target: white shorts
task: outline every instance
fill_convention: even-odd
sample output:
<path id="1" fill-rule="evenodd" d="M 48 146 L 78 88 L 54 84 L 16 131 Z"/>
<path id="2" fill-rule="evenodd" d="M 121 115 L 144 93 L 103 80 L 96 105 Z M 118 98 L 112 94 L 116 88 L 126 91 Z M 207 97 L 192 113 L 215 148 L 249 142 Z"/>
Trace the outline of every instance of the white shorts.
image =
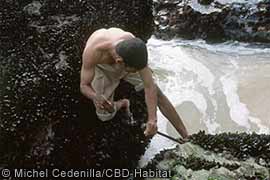
<path id="1" fill-rule="evenodd" d="M 120 71 L 116 72 L 105 71 L 103 67 L 108 68 L 108 66 L 102 65 L 102 69 L 98 68 L 95 68 L 95 74 L 94 78 L 92 82 L 92 86 L 95 91 L 98 95 L 102 95 L 108 100 L 111 102 L 115 101 L 114 100 L 114 92 L 116 88 L 117 88 L 119 84 L 121 79 L 122 79 L 128 82 L 133 85 L 134 85 L 135 90 L 138 91 L 143 90 L 144 88 L 143 82 L 139 73 L 135 73 L 119 72 Z M 115 115 L 117 111 L 115 104 L 114 105 L 114 110 L 113 112 L 109 112 L 101 109 L 96 108 L 96 113 L 99 119 L 103 121 L 107 121 L 112 119 Z"/>

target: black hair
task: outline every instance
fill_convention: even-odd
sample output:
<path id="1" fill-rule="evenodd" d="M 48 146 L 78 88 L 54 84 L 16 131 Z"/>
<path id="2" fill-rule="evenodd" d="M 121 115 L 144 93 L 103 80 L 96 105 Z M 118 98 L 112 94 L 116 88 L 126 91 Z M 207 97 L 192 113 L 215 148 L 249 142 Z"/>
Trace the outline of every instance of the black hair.
<path id="1" fill-rule="evenodd" d="M 126 66 L 134 68 L 140 70 L 144 68 L 147 65 L 148 61 L 148 54 L 146 44 L 139 38 L 131 38 L 133 39 L 124 40 L 120 42 L 116 45 L 116 51 L 119 56 L 122 57 L 124 62 Z"/>

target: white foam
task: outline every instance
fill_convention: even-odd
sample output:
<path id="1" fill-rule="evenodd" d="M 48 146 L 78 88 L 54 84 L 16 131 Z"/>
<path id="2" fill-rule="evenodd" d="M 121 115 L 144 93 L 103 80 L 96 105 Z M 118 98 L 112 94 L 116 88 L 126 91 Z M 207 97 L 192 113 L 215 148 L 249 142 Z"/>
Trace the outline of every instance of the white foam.
<path id="1" fill-rule="evenodd" d="M 192 102 L 200 112 L 202 115 L 200 121 L 204 122 L 207 128 L 209 133 L 214 134 L 220 125 L 216 121 L 216 113 L 210 114 L 207 113 L 208 106 L 207 101 L 204 94 L 200 90 L 205 88 L 208 92 L 208 97 L 214 96 L 215 92 L 213 85 L 215 81 L 215 78 L 212 72 L 203 64 L 198 60 L 196 58 L 192 57 L 179 46 L 177 41 L 173 40 L 169 41 L 163 41 L 152 38 L 149 42 L 148 46 L 150 51 L 150 66 L 156 69 L 162 69 L 171 73 L 164 79 L 157 79 L 158 83 L 163 91 L 176 107 L 187 101 Z M 212 106 L 217 110 L 217 104 L 215 100 L 211 99 L 209 103 L 213 102 Z"/>
<path id="2" fill-rule="evenodd" d="M 216 12 L 221 12 L 222 10 L 211 5 L 201 5 L 200 2 L 199 4 L 197 0 L 191 0 L 191 5 L 194 10 L 200 12 L 202 14 L 210 14 Z"/>
<path id="3" fill-rule="evenodd" d="M 269 54 L 270 52 L 270 46 L 269 44 L 247 43 L 235 41 L 228 41 L 221 43 L 213 44 L 209 44 L 204 40 L 201 39 L 193 40 L 173 39 L 175 40 L 171 40 L 179 45 L 188 46 L 197 47 L 209 50 L 210 52 L 223 53 L 231 54 L 232 53 L 236 55 L 244 55 L 263 54 Z"/>
<path id="4" fill-rule="evenodd" d="M 249 112 L 245 104 L 241 103 L 239 97 L 237 93 L 237 84 L 236 80 L 232 79 L 234 78 L 228 75 L 224 75 L 226 76 L 221 77 L 220 81 L 222 82 L 223 87 L 223 91 L 226 97 L 226 100 L 228 105 L 230 109 L 230 115 L 231 119 L 239 125 L 248 129 L 250 129 L 250 125 L 248 120 Z"/>
<path id="5" fill-rule="evenodd" d="M 210 94 L 214 94 L 213 84 L 215 79 L 214 75 L 211 72 L 206 66 L 192 57 L 191 57 L 178 46 L 176 41 L 169 41 L 163 44 L 164 41 L 162 41 L 154 39 L 150 39 L 149 44 L 149 46 L 152 46 L 152 42 L 154 47 L 149 47 L 151 53 L 152 52 L 157 54 L 150 54 L 150 66 L 153 67 L 164 69 L 171 72 L 175 74 L 175 78 L 179 77 L 187 71 L 193 72 L 194 76 L 196 76 L 195 80 L 193 81 L 198 81 L 193 83 L 198 83 L 205 87 L 209 92 Z M 179 85 L 187 83 L 185 82 L 187 81 L 181 82 L 183 81 L 178 81 L 175 83 Z M 156 46 L 156 44 L 162 44 L 162 46 Z M 177 79 L 180 80 L 182 79 Z"/>
<path id="6" fill-rule="evenodd" d="M 191 57 L 185 52 L 173 41 L 163 41 L 155 39 L 151 39 L 148 43 L 149 55 L 150 62 L 150 67 L 155 70 L 165 72 L 166 76 L 164 79 L 160 74 L 155 74 L 157 83 L 160 87 L 164 93 L 171 101 L 175 106 L 181 105 L 183 102 L 188 101 L 192 102 L 198 109 L 203 116 L 200 120 L 206 123 L 207 127 L 212 134 L 219 125 L 213 121 L 215 120 L 205 120 L 208 116 L 206 112 L 208 107 L 207 102 L 203 94 L 197 90 L 198 86 L 206 89 L 209 94 L 214 94 L 213 84 L 215 79 L 213 75 L 208 68 L 201 63 L 195 59 Z M 175 143 L 158 135 L 153 138 L 149 147 L 145 154 L 141 159 L 140 164 L 142 166 L 148 161 L 153 158 L 155 154 L 165 148 L 172 147 Z M 158 116 L 158 127 L 161 132 L 166 133 L 166 126 L 168 122 L 159 111 Z"/>
<path id="7" fill-rule="evenodd" d="M 221 126 L 223 120 L 229 123 L 235 123 L 250 132 L 254 130 L 252 124 L 256 124 L 259 129 L 259 133 L 270 133 L 269 127 L 265 126 L 258 117 L 251 116 L 252 112 L 248 109 L 247 105 L 240 101 L 238 86 L 241 77 L 238 73 L 246 73 L 242 62 L 249 63 L 241 55 L 250 55 L 255 56 L 258 54 L 267 53 L 265 57 L 268 57 L 270 53 L 270 48 L 253 47 L 246 43 L 232 42 L 227 42 L 219 44 L 208 44 L 202 40 L 197 40 L 193 41 L 176 39 L 169 41 L 158 40 L 153 37 L 148 41 L 149 59 L 149 63 L 154 72 L 157 83 L 164 93 L 171 101 L 175 107 L 187 108 L 183 104 L 186 102 L 191 102 L 199 112 L 199 119 L 193 119 L 187 118 L 182 120 L 190 121 L 196 123 L 199 121 L 205 124 L 208 133 L 214 134 L 218 132 L 231 131 Z M 172 147 L 173 142 L 157 135 L 153 139 L 145 155 L 141 160 L 141 164 L 145 163 L 149 160 L 162 149 Z M 168 121 L 158 112 L 158 124 L 159 130 L 165 133 Z M 260 58 L 268 63 L 267 58 Z M 220 125 L 216 120 L 220 120 Z"/>
<path id="8" fill-rule="evenodd" d="M 262 122 L 259 118 L 251 116 L 249 116 L 249 120 L 254 123 L 259 127 L 259 131 L 256 133 L 263 134 L 270 134 L 270 130 L 269 127 L 266 126 L 262 124 Z"/>

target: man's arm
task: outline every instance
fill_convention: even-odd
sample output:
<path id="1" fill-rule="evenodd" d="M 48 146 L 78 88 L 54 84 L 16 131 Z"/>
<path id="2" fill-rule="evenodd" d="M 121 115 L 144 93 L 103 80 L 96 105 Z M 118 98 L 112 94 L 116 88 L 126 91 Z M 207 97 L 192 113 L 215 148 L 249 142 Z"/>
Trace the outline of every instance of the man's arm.
<path id="1" fill-rule="evenodd" d="M 84 51 L 82 61 L 81 75 L 80 86 L 81 93 L 89 99 L 94 100 L 95 96 L 96 98 L 96 93 L 93 89 L 91 84 L 93 80 L 95 73 L 95 68 L 94 70 L 95 65 L 94 64 L 91 60 L 90 58 L 93 58 L 91 57 L 91 53 Z"/>
<path id="2" fill-rule="evenodd" d="M 83 54 L 83 61 L 81 70 L 81 74 L 80 89 L 81 93 L 89 99 L 90 99 L 93 101 L 97 108 L 103 109 L 110 110 L 113 108 L 112 103 L 107 100 L 101 96 L 102 97 L 98 97 L 95 91 L 92 86 L 92 82 L 94 78 L 95 74 L 95 71 L 96 59 L 98 59 L 97 55 L 93 55 L 93 52 L 85 50 Z"/>
<path id="3" fill-rule="evenodd" d="M 158 106 L 161 112 L 171 123 L 175 128 L 177 131 L 182 137 L 186 139 L 189 136 L 185 126 L 182 120 L 175 109 L 171 102 L 169 100 L 163 93 L 157 85 L 158 91 Z"/>
<path id="4" fill-rule="evenodd" d="M 157 89 L 153 79 L 151 70 L 147 67 L 146 67 L 140 71 L 140 74 L 144 83 L 145 99 L 147 107 L 148 113 L 148 120 L 145 132 L 144 132 L 146 136 L 153 136 L 157 131 Z"/>

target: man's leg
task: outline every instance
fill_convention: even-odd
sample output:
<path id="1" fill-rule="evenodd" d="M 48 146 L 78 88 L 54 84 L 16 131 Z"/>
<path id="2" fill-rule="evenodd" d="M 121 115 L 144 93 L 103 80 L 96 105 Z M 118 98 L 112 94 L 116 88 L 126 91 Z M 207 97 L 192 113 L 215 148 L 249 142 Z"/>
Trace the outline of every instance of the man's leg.
<path id="1" fill-rule="evenodd" d="M 116 109 L 117 111 L 121 109 L 121 108 L 125 108 L 127 112 L 128 110 L 129 112 L 129 109 L 130 103 L 128 99 L 122 99 L 114 102 L 116 106 Z"/>
<path id="2" fill-rule="evenodd" d="M 183 138 L 187 138 L 188 137 L 188 133 L 183 123 L 183 122 L 180 117 L 177 113 L 175 109 L 169 100 L 163 93 L 157 85 L 158 106 L 161 112 L 171 123 L 177 131 Z"/>

